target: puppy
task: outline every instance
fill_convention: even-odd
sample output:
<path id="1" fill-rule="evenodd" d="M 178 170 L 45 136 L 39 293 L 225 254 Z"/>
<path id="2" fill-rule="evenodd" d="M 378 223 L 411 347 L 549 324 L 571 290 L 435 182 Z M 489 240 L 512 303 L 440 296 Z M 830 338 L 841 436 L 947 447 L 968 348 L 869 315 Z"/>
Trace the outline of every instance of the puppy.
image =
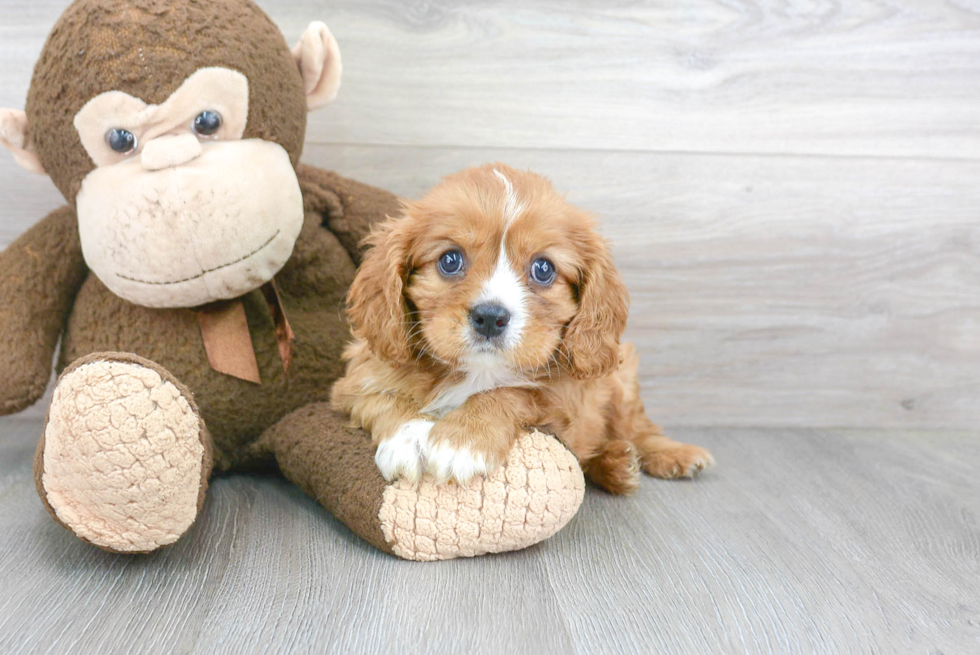
<path id="1" fill-rule="evenodd" d="M 348 313 L 355 341 L 345 350 L 346 374 L 332 389 L 332 406 L 351 415 L 353 424 L 369 431 L 377 445 L 376 462 L 385 479 L 403 477 L 415 482 L 427 471 L 438 479 L 464 482 L 505 462 L 515 440 L 529 426 L 554 433 L 576 455 L 590 481 L 615 494 L 629 493 L 638 485 L 639 470 L 660 478 L 691 477 L 714 462 L 705 449 L 672 441 L 646 417 L 639 393 L 637 354 L 631 344 L 619 343 L 629 313 L 627 292 L 591 217 L 566 202 L 544 178 L 499 164 L 470 169 L 448 177 L 418 202 L 403 202 L 403 215 L 383 222 L 367 239 L 370 246 L 348 294 Z"/>

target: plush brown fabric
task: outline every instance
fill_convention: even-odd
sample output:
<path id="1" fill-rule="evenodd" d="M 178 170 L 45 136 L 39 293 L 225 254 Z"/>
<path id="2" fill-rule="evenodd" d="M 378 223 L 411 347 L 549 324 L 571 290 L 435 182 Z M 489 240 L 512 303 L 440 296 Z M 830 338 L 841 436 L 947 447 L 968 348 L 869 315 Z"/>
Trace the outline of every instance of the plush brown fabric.
<path id="1" fill-rule="evenodd" d="M 98 93 L 110 89 L 122 91 L 153 105 L 165 101 L 191 73 L 205 66 L 219 66 L 242 72 L 249 80 L 248 122 L 243 138 L 259 138 L 278 143 L 288 151 L 295 166 L 299 161 L 305 134 L 307 108 L 302 79 L 281 32 L 261 10 L 249 0 L 77 0 L 63 13 L 50 35 L 34 71 L 26 106 L 37 155 L 59 189 L 72 204 L 84 177 L 94 168 L 73 126 L 73 117 L 84 104 Z"/>
<path id="2" fill-rule="evenodd" d="M 90 353 L 109 351 L 130 352 L 159 364 L 184 383 L 192 392 L 215 443 L 215 468 L 220 471 L 251 464 L 248 445 L 289 412 L 308 404 L 327 400 L 331 384 L 342 374 L 341 351 L 350 338 L 343 312 L 345 294 L 356 270 L 350 254 L 330 227 L 341 226 L 350 241 L 350 226 L 366 226 L 398 208 L 397 198 L 387 192 L 348 181 L 338 176 L 323 175 L 317 189 L 323 198 L 339 198 L 333 213 L 308 212 L 292 256 L 277 277 L 283 308 L 295 333 L 292 362 L 288 375 L 283 373 L 273 319 L 260 289 L 243 297 L 262 382 L 260 386 L 216 372 L 209 367 L 197 316 L 192 309 L 153 309 L 136 306 L 113 295 L 95 276 L 89 276 L 77 295 L 63 341 L 59 369 Z M 331 203 L 305 196 L 310 209 L 329 208 Z M 351 187 L 357 190 L 358 205 L 343 203 L 351 194 Z M 314 169 L 302 167 L 303 178 Z M 333 218 L 342 213 L 343 221 Z"/>
<path id="3" fill-rule="evenodd" d="M 297 170 L 307 210 L 323 214 L 326 221 L 324 225 L 332 231 L 351 255 L 355 264 L 359 265 L 364 241 L 375 222 L 383 220 L 385 216 L 397 215 L 401 210 L 401 204 L 390 195 L 379 195 L 373 187 L 356 181 L 344 178 L 336 173 L 301 164 Z"/>
<path id="4" fill-rule="evenodd" d="M 286 477 L 292 481 L 370 544 L 386 552 L 392 552 L 392 545 L 385 539 L 379 518 L 386 483 L 374 463 L 372 442 L 369 435 L 361 430 L 345 427 L 346 417 L 333 411 L 327 403 L 316 403 L 292 412 L 267 431 L 258 444 L 262 449 L 273 453 L 280 469 Z"/>
<path id="5" fill-rule="evenodd" d="M 87 276 L 71 305 L 70 293 L 85 274 L 84 264 L 66 286 L 59 277 L 46 276 L 53 289 L 64 289 L 59 303 L 40 324 L 50 336 L 40 361 L 37 348 L 28 362 L 39 370 L 31 402 L 42 394 L 48 378 L 52 351 L 70 308 L 58 366 L 62 374 L 80 363 L 107 358 L 128 358 L 153 367 L 193 398 L 207 428 L 215 471 L 254 467 L 275 456 L 289 478 L 305 489 L 316 489 L 313 495 L 367 541 L 388 552 L 377 515 L 384 482 L 373 463 L 373 448 L 367 434 L 344 428 L 344 418 L 317 405 L 280 424 L 280 419 L 299 408 L 327 400 L 331 384 L 342 372 L 340 354 L 350 335 L 343 315 L 344 297 L 355 270 L 352 255 L 340 242 L 341 237 L 357 252 L 356 239 L 387 213 L 397 212 L 398 200 L 387 192 L 304 166 L 300 170 L 308 213 L 291 259 L 277 276 L 283 307 L 295 332 L 292 364 L 288 374 L 283 373 L 273 319 L 260 289 L 243 298 L 263 383 L 257 385 L 213 371 L 208 365 L 197 317 L 192 309 L 150 309 L 131 304 L 113 295 L 94 275 Z M 22 315 L 39 305 L 12 284 L 5 284 L 1 290 L 11 296 L 8 305 Z M 12 246 L 0 256 L 0 270 L 22 264 L 25 249 Z M 44 243 L 52 228 L 40 229 L 43 222 L 20 240 Z M 72 258 L 59 252 L 49 260 L 51 268 L 60 271 Z M 12 343 L 18 332 L 6 328 L 21 325 L 4 321 L 1 328 L 4 341 Z M 15 354 L 26 362 L 24 347 L 11 347 L 11 371 L 25 367 L 13 366 Z M 64 224 L 72 224 L 74 213 L 68 207 L 55 213 Z M 41 461 L 37 459 L 35 473 L 43 500 Z M 256 440 L 272 425 L 276 439 Z M 75 242 L 64 238 L 77 254 L 77 236 L 68 229 Z M 24 385 L 15 380 L 8 386 L 11 393 Z M 17 409 L 29 403 L 26 398 L 17 402 Z M 294 426 L 297 434 L 286 434 Z"/>
<path id="6" fill-rule="evenodd" d="M 148 390 L 167 388 L 171 399 L 185 397 L 194 414 L 185 407 L 178 420 L 185 427 L 200 418 L 204 456 L 197 508 L 199 512 L 210 473 L 274 464 L 372 545 L 392 553 L 392 538 L 402 543 L 401 557 L 411 557 L 412 511 L 399 505 L 416 500 L 411 489 L 400 489 L 396 500 L 375 466 L 369 435 L 345 427 L 345 419 L 326 406 L 331 385 L 342 373 L 341 352 L 350 337 L 344 316 L 345 297 L 360 258 L 360 243 L 374 224 L 401 211 L 397 199 L 390 193 L 307 166 L 296 168 L 304 203 L 304 222 L 291 256 L 276 277 L 283 308 L 295 334 L 290 370 L 285 374 L 270 309 L 260 289 L 241 296 L 262 382 L 260 386 L 211 370 L 195 309 L 152 309 L 132 304 L 111 293 L 82 260 L 74 206 L 81 182 L 94 167 L 72 124 L 75 114 L 91 97 L 116 89 L 154 104 L 163 102 L 194 71 L 211 65 L 243 72 L 249 82 L 248 117 L 244 137 L 264 139 L 283 146 L 297 166 L 304 137 L 307 105 L 302 78 L 280 32 L 250 0 L 76 0 L 58 21 L 36 66 L 27 105 L 32 139 L 41 162 L 69 203 L 32 228 L 0 255 L 0 414 L 18 411 L 40 398 L 46 385 L 55 346 L 62 337 L 58 371 L 105 360 L 109 385 L 95 378 L 71 378 L 74 398 L 101 408 L 120 402 L 119 418 L 125 422 L 137 416 L 134 398 L 146 400 Z M 560 488 L 542 487 L 532 500 L 539 505 L 577 508 L 583 490 L 575 484 Z M 44 489 L 45 441 L 42 437 L 35 461 L 35 478 L 43 502 L 62 525 L 51 506 L 65 489 L 90 491 L 87 479 L 48 494 Z M 91 437 L 86 413 L 81 421 L 66 421 L 50 434 L 49 443 L 78 445 Z M 431 486 L 418 516 L 455 502 L 455 492 Z M 463 517 L 465 526 L 480 526 L 506 510 L 489 495 L 479 517 Z M 118 443 L 128 443 L 141 436 L 113 424 L 117 416 L 102 411 L 98 420 L 112 424 Z M 73 503 L 71 509 L 114 509 L 129 503 L 95 501 Z M 192 509 L 196 468 L 180 484 Z M 541 536 L 558 529 L 569 517 L 554 511 Z M 379 513 L 387 496 L 390 538 L 385 538 Z M 526 493 L 520 472 L 533 466 L 514 467 L 516 494 Z M 146 376 L 119 362 L 134 363 L 160 373 Z M 508 541 L 513 548 L 530 545 L 544 536 Z M 77 461 L 73 452 L 57 450 L 63 463 Z M 86 397 L 94 386 L 100 388 L 98 402 Z M 100 443 L 122 462 L 126 455 Z M 184 430 L 185 442 L 194 442 L 194 430 Z M 122 514 L 123 524 L 135 521 L 133 515 Z M 127 542 L 138 550 L 142 544 L 138 539 Z M 439 557 L 454 555 L 443 548 Z"/>
<path id="7" fill-rule="evenodd" d="M 54 349 L 63 330 L 72 299 L 86 277 L 87 269 L 82 258 L 74 212 L 67 206 L 55 211 L 31 228 L 0 254 L 0 415 L 15 413 L 31 405 L 42 396 L 49 380 Z"/>

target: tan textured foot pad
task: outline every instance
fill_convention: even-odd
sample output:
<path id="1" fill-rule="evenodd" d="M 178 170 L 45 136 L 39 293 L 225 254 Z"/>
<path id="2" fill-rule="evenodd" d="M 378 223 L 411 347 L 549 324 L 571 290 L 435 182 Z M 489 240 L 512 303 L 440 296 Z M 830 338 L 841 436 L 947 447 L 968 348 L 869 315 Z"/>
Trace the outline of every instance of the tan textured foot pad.
<path id="1" fill-rule="evenodd" d="M 201 437 L 202 425 L 196 410 L 177 386 L 153 369 L 131 361 L 100 360 L 85 363 L 65 373 L 57 384 L 45 429 L 39 489 L 57 519 L 82 539 L 115 552 L 148 552 L 177 540 L 195 520 L 202 492 L 204 448 Z"/>
<path id="2" fill-rule="evenodd" d="M 379 517 L 384 535 L 396 555 L 409 560 L 431 561 L 518 550 L 545 540 L 560 530 L 576 513 L 584 497 L 585 478 L 575 457 L 553 437 L 534 431 L 522 437 L 514 447 L 505 466 L 499 468 L 487 478 L 477 477 L 462 486 L 454 483 L 438 484 L 429 478 L 416 485 L 400 479 L 385 489 Z"/>

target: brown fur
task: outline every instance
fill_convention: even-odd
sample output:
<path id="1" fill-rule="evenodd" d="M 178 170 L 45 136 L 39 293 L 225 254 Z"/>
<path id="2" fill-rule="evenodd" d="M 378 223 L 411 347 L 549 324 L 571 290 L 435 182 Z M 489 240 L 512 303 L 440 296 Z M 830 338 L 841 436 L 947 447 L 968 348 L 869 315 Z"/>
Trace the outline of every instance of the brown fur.
<path id="1" fill-rule="evenodd" d="M 322 105 L 331 90 L 300 74 L 314 75 L 319 62 L 321 79 L 337 81 L 339 53 L 329 47 L 326 30 L 312 24 L 311 40 L 294 58 L 274 24 L 249 0 L 76 0 L 58 21 L 35 68 L 26 113 L 3 111 L 4 129 L 19 132 L 9 146 L 22 165 L 37 172 L 44 167 L 69 203 L 35 225 L 0 255 L 0 415 L 18 411 L 39 399 L 50 376 L 52 356 L 60 337 L 59 372 L 78 362 L 121 360 L 150 368 L 177 386 L 205 427 L 199 433 L 206 453 L 198 495 L 198 511 L 211 473 L 274 466 L 372 545 L 405 557 L 440 558 L 527 546 L 551 535 L 574 514 L 583 492 L 581 476 L 569 469 L 568 452 L 538 434 L 508 471 L 548 469 L 545 489 L 509 479 L 507 488 L 548 513 L 535 513 L 537 526 L 506 526 L 499 539 L 482 539 L 479 552 L 454 540 L 456 527 L 441 526 L 438 554 L 424 548 L 437 543 L 412 524 L 413 512 L 458 506 L 456 489 L 442 487 L 423 490 L 389 486 L 374 464 L 371 440 L 364 432 L 346 427 L 344 418 L 323 401 L 342 369 L 341 348 L 349 336 L 342 305 L 361 255 L 360 244 L 374 224 L 399 207 L 390 193 L 299 164 L 308 107 Z M 80 186 L 94 167 L 72 122 L 86 102 L 108 91 L 121 91 L 154 105 L 165 101 L 191 74 L 208 65 L 240 72 L 248 79 L 248 114 L 243 137 L 280 144 L 293 163 L 302 195 L 304 220 L 290 257 L 275 276 L 284 309 L 295 335 L 288 374 L 284 371 L 273 319 L 260 289 L 241 297 L 262 383 L 257 385 L 211 370 L 194 308 L 152 309 L 128 302 L 113 294 L 86 265 L 80 243 L 76 202 Z M 494 524 L 506 499 L 488 492 L 475 511 L 459 519 L 460 531 Z M 46 504 L 44 436 L 34 464 L 39 493 Z M 142 490 L 151 502 L 169 497 L 165 487 Z M 89 430 L 76 424 L 65 438 L 90 439 Z M 87 526 L 65 519 L 62 524 L 80 535 Z M 126 390 L 119 390 L 108 402 L 127 401 Z M 159 254 L 151 246 L 139 254 L 149 259 Z M 193 250 L 196 244 L 186 240 L 174 248 Z M 306 61 L 310 56 L 330 55 L 324 62 Z M 89 491 L 89 480 L 79 473 L 78 483 Z M 86 497 L 94 504 L 104 503 L 96 492 Z M 248 219 L 237 212 L 226 212 L 241 223 Z M 178 199 L 175 194 L 147 202 Z"/>
<path id="2" fill-rule="evenodd" d="M 294 164 L 298 163 L 304 141 L 307 109 L 301 76 L 278 28 L 251 0 L 210 0 L 203 2 L 160 0 L 77 0 L 68 7 L 54 27 L 35 68 L 26 104 L 33 143 L 43 166 L 69 203 L 73 203 L 83 179 L 95 167 L 82 145 L 72 120 L 84 104 L 102 90 L 120 90 L 153 105 L 164 102 L 192 72 L 206 66 L 220 66 L 243 73 L 249 80 L 248 122 L 243 138 L 259 138 L 280 144 L 290 155 Z"/>
<path id="3" fill-rule="evenodd" d="M 407 263 L 407 236 L 397 223 L 388 221 L 368 237 L 366 243 L 374 248 L 379 255 L 366 258 L 361 265 L 359 275 L 355 278 L 348 296 L 349 301 L 348 314 L 354 326 L 354 334 L 370 339 L 374 349 L 388 359 L 397 362 L 405 362 L 409 354 L 408 340 L 404 330 L 406 308 L 403 297 Z"/>
<path id="4" fill-rule="evenodd" d="M 343 370 L 341 356 L 348 329 L 342 314 L 344 296 L 355 270 L 352 254 L 345 249 L 333 229 L 366 232 L 371 221 L 396 207 L 396 199 L 385 192 L 301 165 L 299 172 L 309 211 L 292 256 L 276 277 L 285 312 L 294 330 L 293 361 L 288 375 L 283 372 L 273 320 L 261 291 L 255 290 L 244 297 L 246 314 L 263 384 L 257 385 L 216 372 L 209 367 L 196 313 L 190 309 L 151 309 L 133 305 L 112 294 L 95 276 L 89 275 L 76 295 L 63 340 L 58 369 L 63 369 L 77 359 L 94 352 L 113 351 L 130 352 L 158 363 L 191 389 L 215 443 L 215 464 L 218 471 L 237 467 L 251 458 L 249 445 L 280 418 L 305 404 L 327 400 L 330 386 Z M 334 214 L 329 213 L 331 203 L 338 203 Z M 344 221 L 334 222 L 334 217 L 342 213 Z"/>
<path id="5" fill-rule="evenodd" d="M 464 446 L 484 457 L 491 467 L 500 463 L 521 430 L 532 425 L 553 431 L 572 450 L 593 482 L 614 493 L 627 493 L 636 487 L 638 470 L 663 478 L 690 477 L 713 462 L 707 450 L 671 441 L 646 417 L 640 397 L 635 349 L 619 342 L 627 317 L 627 292 L 591 217 L 564 201 L 544 178 L 497 164 L 460 172 L 447 178 L 420 201 L 404 203 L 402 217 L 387 220 L 367 241 L 371 246 L 347 299 L 356 341 L 346 350 L 347 375 L 333 386 L 332 405 L 351 414 L 353 423 L 371 432 L 377 444 L 393 436 L 405 422 L 428 417 L 425 410 L 442 392 L 463 380 L 463 367 L 472 347 L 467 342 L 468 311 L 496 266 L 503 235 L 509 261 L 518 269 L 545 254 L 557 267 L 557 280 L 545 288 L 525 281 L 529 320 L 518 345 L 495 353 L 528 384 L 499 387 L 472 395 L 434 424 L 429 442 Z M 436 271 L 437 258 L 450 247 L 463 250 L 467 267 L 464 275 L 448 279 Z M 506 192 L 493 170 L 504 172 L 524 209 L 509 225 L 505 217 Z"/>
<path id="6" fill-rule="evenodd" d="M 366 540 L 387 550 L 377 515 L 385 483 L 372 463 L 368 436 L 349 428 L 325 403 L 331 383 L 342 373 L 341 351 L 349 333 L 343 314 L 344 298 L 361 256 L 359 245 L 374 224 L 399 207 L 393 194 L 303 164 L 296 167 L 304 202 L 305 220 L 290 259 L 276 276 L 285 312 L 296 334 L 289 374 L 283 372 L 273 320 L 260 290 L 242 297 L 263 383 L 261 387 L 211 370 L 194 309 L 150 309 L 129 303 L 112 294 L 85 265 L 78 237 L 75 198 L 82 180 L 94 168 L 72 124 L 73 116 L 87 100 L 107 90 L 120 90 L 151 103 L 163 102 L 189 74 L 203 66 L 222 66 L 245 73 L 249 81 L 248 120 L 244 138 L 262 138 L 282 145 L 296 163 L 302 150 L 307 110 L 302 78 L 279 30 L 250 0 L 79 0 L 69 7 L 54 28 L 36 66 L 27 104 L 33 147 L 68 203 L 35 225 L 0 254 L 0 406 L 0 415 L 16 412 L 38 400 L 49 380 L 54 349 L 61 338 L 58 372 L 85 358 L 143 357 L 191 396 L 207 428 L 204 438 L 216 472 L 271 464 L 312 494 Z"/>

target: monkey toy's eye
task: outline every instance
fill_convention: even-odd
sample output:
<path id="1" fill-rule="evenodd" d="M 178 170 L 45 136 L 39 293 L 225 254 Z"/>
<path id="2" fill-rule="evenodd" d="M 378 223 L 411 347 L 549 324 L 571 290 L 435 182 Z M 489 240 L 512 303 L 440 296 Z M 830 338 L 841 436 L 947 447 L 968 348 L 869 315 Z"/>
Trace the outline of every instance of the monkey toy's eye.
<path id="1" fill-rule="evenodd" d="M 137 140 L 134 134 L 125 129 L 113 128 L 108 131 L 105 136 L 106 142 L 113 151 L 122 154 L 127 155 L 135 151 L 137 144 Z"/>
<path id="2" fill-rule="evenodd" d="M 463 272 L 464 260 L 462 252 L 457 249 L 451 249 L 442 254 L 439 259 L 437 265 L 438 270 L 443 276 L 450 277 L 458 275 Z"/>
<path id="3" fill-rule="evenodd" d="M 222 120 L 220 114 L 214 111 L 206 110 L 196 116 L 192 124 L 192 128 L 195 133 L 200 136 L 212 136 L 217 133 L 221 125 Z"/>
<path id="4" fill-rule="evenodd" d="M 541 286 L 548 286 L 554 282 L 556 275 L 556 268 L 552 262 L 545 258 L 538 258 L 531 264 L 530 275 L 532 281 Z"/>

